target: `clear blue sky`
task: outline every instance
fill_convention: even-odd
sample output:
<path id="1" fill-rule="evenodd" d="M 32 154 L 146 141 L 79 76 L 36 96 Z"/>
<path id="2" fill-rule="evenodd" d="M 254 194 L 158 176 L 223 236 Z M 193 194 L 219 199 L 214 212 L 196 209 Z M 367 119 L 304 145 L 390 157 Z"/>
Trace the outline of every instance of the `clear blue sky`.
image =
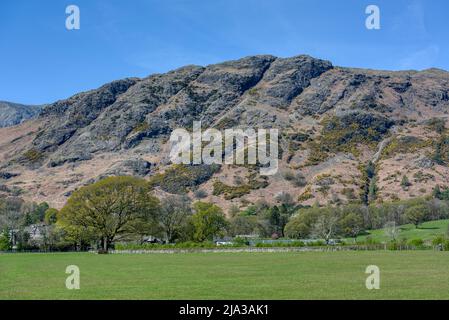
<path id="1" fill-rule="evenodd" d="M 271 54 L 283 57 L 306 54 L 332 61 L 335 65 L 382 69 L 421 69 L 436 67 L 449 70 L 449 1 L 445 0 L 201 0 L 194 1 L 168 0 L 73 0 L 69 1 L 1 0 L 0 5 L 0 100 L 32 104 L 49 103 L 84 90 L 92 89 L 112 80 L 132 76 L 144 77 L 152 73 L 163 72 L 188 64 L 204 65 L 256 54 Z M 79 5 L 81 13 L 81 30 L 69 31 L 65 29 L 65 7 L 71 4 Z M 375 31 L 365 29 L 365 7 L 370 4 L 377 4 L 381 11 L 381 30 Z"/>

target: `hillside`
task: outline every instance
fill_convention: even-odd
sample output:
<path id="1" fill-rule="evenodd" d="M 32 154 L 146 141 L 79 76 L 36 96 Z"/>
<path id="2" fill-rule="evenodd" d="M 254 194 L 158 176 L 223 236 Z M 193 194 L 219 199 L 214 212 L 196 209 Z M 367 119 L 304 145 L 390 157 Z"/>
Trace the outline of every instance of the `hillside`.
<path id="1" fill-rule="evenodd" d="M 16 125 L 28 120 L 37 116 L 42 108 L 42 106 L 35 105 L 25 105 L 3 101 L 0 101 L 0 128 L 12 126 Z"/>
<path id="2" fill-rule="evenodd" d="M 143 79 L 131 78 L 115 81 L 98 88 L 46 106 L 37 118 L 13 127 L 0 129 L 0 161 L 1 192 L 5 195 L 18 194 L 26 199 L 49 202 L 52 206 L 61 207 L 74 189 L 108 175 L 137 175 L 151 180 L 159 194 L 188 192 L 192 198 L 196 189 L 204 190 L 206 199 L 229 209 L 233 204 L 242 207 L 260 200 L 275 203 L 278 193 L 289 192 L 300 204 L 388 201 L 430 194 L 435 186 L 449 186 L 449 137 L 447 128 L 449 104 L 449 72 L 436 69 L 394 72 L 334 67 L 330 62 L 303 56 L 285 58 L 263 55 L 206 66 L 188 66 L 163 74 L 155 74 Z M 280 170 L 275 176 L 261 177 L 252 166 L 191 167 L 173 166 L 168 159 L 170 148 L 169 135 L 176 128 L 191 128 L 193 120 L 201 120 L 203 128 L 278 128 L 280 135 Z"/>

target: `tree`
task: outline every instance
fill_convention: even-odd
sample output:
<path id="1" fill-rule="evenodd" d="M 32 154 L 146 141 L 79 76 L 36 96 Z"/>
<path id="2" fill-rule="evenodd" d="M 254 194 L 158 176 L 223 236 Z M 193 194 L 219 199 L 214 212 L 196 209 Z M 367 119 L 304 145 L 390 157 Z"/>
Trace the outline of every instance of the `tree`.
<path id="1" fill-rule="evenodd" d="M 44 221 L 45 213 L 49 206 L 46 202 L 41 202 L 43 203 L 38 204 L 34 202 L 24 202 L 21 207 L 21 211 L 23 214 L 22 225 L 25 226 L 30 226 L 30 225 L 39 223 Z"/>
<path id="2" fill-rule="evenodd" d="M 384 231 L 386 236 L 390 238 L 394 241 L 397 239 L 400 233 L 400 229 L 395 221 L 388 221 L 384 226 Z"/>
<path id="3" fill-rule="evenodd" d="M 4 230 L 2 234 L 0 234 L 0 251 L 6 251 L 11 249 L 11 241 L 10 236 L 8 230 Z"/>
<path id="4" fill-rule="evenodd" d="M 375 175 L 376 169 L 375 164 L 371 161 L 370 160 L 366 166 L 366 173 L 369 179 L 372 179 Z"/>
<path id="5" fill-rule="evenodd" d="M 433 196 L 438 199 L 443 200 L 449 200 L 449 188 L 447 187 L 445 187 L 442 191 L 439 185 L 436 185 L 436 186 L 433 191 Z"/>
<path id="6" fill-rule="evenodd" d="M 201 202 L 196 202 L 194 205 L 194 209 L 195 213 L 192 217 L 192 223 L 194 227 L 194 240 L 198 242 L 202 242 L 208 240 L 213 240 L 213 237 L 222 235 L 228 224 L 221 208 L 211 203 Z"/>
<path id="7" fill-rule="evenodd" d="M 328 243 L 331 238 L 336 234 L 337 230 L 337 226 L 338 218 L 335 214 L 332 209 L 323 209 L 317 220 L 313 225 L 312 234 L 317 238 L 322 238 Z"/>
<path id="8" fill-rule="evenodd" d="M 407 219 L 410 223 L 414 224 L 417 229 L 419 228 L 419 224 L 420 224 L 425 221 L 426 217 L 427 217 L 428 209 L 425 205 L 421 204 L 420 205 L 416 205 L 409 208 L 405 210 L 405 215 Z"/>
<path id="9" fill-rule="evenodd" d="M 441 199 L 441 190 L 439 185 L 436 185 L 433 190 L 432 193 L 432 195 L 434 198 Z"/>
<path id="10" fill-rule="evenodd" d="M 186 196 L 175 196 L 169 196 L 165 198 L 161 201 L 161 208 L 157 217 L 160 222 L 163 232 L 167 241 L 172 242 L 181 237 L 181 233 L 185 231 L 188 220 L 192 213 L 190 205 L 190 199 Z"/>
<path id="11" fill-rule="evenodd" d="M 159 207 L 159 203 L 158 199 L 151 195 L 148 183 L 144 180 L 132 177 L 108 177 L 94 184 L 83 187 L 74 192 L 60 212 L 58 216 L 58 223 L 68 232 L 80 236 L 91 236 L 101 242 L 102 247 L 105 252 L 109 249 L 112 243 L 119 237 L 124 237 L 132 235 L 140 235 L 154 227 L 154 217 L 155 213 Z"/>
<path id="12" fill-rule="evenodd" d="M 279 208 L 276 206 L 273 207 L 267 210 L 267 213 L 268 221 L 271 227 L 271 232 L 269 233 L 278 233 L 280 232 L 279 227 L 281 223 L 281 216 Z"/>
<path id="13" fill-rule="evenodd" d="M 401 183 L 402 188 L 405 190 L 407 190 L 410 185 L 411 187 L 411 184 L 407 176 L 405 174 L 402 178 Z"/>
<path id="14" fill-rule="evenodd" d="M 11 197 L 13 198 L 0 199 L 0 230 L 8 230 L 10 233 L 10 238 L 12 245 L 16 245 L 20 241 L 21 241 L 27 238 L 22 235 L 23 231 L 22 229 L 21 231 L 23 219 L 23 213 L 22 209 L 25 203 L 22 199 L 15 197 Z"/>
<path id="15" fill-rule="evenodd" d="M 289 222 L 287 224 L 284 231 L 286 236 L 290 238 L 297 239 L 299 239 L 304 238 L 308 236 L 310 232 L 310 227 L 307 223 L 303 218 L 305 217 L 299 215 L 291 218 Z"/>
<path id="16" fill-rule="evenodd" d="M 377 185 L 377 181 L 376 177 L 373 177 L 370 182 L 369 184 L 368 193 L 368 199 L 371 203 L 371 201 L 375 201 L 377 198 L 377 191 L 378 193 Z"/>
<path id="17" fill-rule="evenodd" d="M 317 221 L 323 209 L 316 206 L 316 207 L 299 209 L 296 215 L 292 216 L 289 221 L 286 225 L 284 229 L 285 235 L 290 238 L 298 239 L 310 237 L 312 234 L 313 226 Z"/>
<path id="18" fill-rule="evenodd" d="M 436 198 L 435 198 L 428 200 L 426 204 L 428 215 L 428 220 L 435 220 L 444 219 L 448 217 L 449 209 L 449 203 Z"/>
<path id="19" fill-rule="evenodd" d="M 275 235 L 283 237 L 284 235 L 284 230 L 290 218 L 294 213 L 297 209 L 292 202 L 286 202 L 288 203 L 283 203 L 279 206 L 268 207 L 262 211 L 259 217 L 259 231 L 262 236 L 271 236 Z"/>
<path id="20" fill-rule="evenodd" d="M 368 204 L 370 199 L 370 196 L 375 198 L 375 192 L 377 191 L 376 189 L 375 180 L 373 184 L 372 181 L 374 177 L 375 179 L 376 169 L 375 164 L 371 161 L 369 161 L 366 165 L 362 166 L 363 181 L 364 181 L 362 189 L 361 198 L 364 204 Z"/>
<path id="21" fill-rule="evenodd" d="M 291 216 L 296 212 L 297 208 L 293 203 L 289 204 L 282 204 L 279 208 L 280 216 L 278 228 L 279 228 L 279 234 L 283 237 L 285 234 L 285 227 L 290 219 Z"/>
<path id="22" fill-rule="evenodd" d="M 58 210 L 54 208 L 50 208 L 45 211 L 45 213 L 44 222 L 48 225 L 50 225 L 55 224 L 57 220 Z"/>
<path id="23" fill-rule="evenodd" d="M 42 202 L 35 207 L 32 213 L 32 217 L 33 223 L 36 223 L 44 221 L 46 211 L 50 208 L 49 207 L 48 203 L 44 202 Z"/>
<path id="24" fill-rule="evenodd" d="M 349 236 L 353 238 L 354 238 L 354 242 L 363 229 L 363 221 L 362 217 L 354 212 L 349 212 L 343 216 L 340 221 L 340 228 L 343 232 L 345 236 Z"/>
<path id="25" fill-rule="evenodd" d="M 256 216 L 241 215 L 237 215 L 237 216 L 232 217 L 230 221 L 229 233 L 233 236 L 244 235 L 250 235 L 255 233 L 258 225 L 257 218 Z"/>

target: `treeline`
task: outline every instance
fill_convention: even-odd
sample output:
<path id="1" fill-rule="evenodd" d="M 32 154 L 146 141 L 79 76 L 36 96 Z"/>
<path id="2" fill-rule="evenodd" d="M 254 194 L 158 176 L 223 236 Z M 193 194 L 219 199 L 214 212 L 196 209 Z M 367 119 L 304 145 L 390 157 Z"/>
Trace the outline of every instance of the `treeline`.
<path id="1" fill-rule="evenodd" d="M 432 197 L 369 205 L 355 204 L 340 206 L 319 206 L 305 207 L 297 204 L 290 194 L 281 191 L 276 197 L 277 205 L 273 206 L 260 202 L 248 206 L 243 210 L 235 206 L 231 207 L 226 216 L 221 208 L 214 204 L 201 201 L 194 202 L 186 195 L 171 195 L 160 200 L 154 196 L 152 185 L 145 180 L 131 177 L 109 177 L 91 185 L 83 187 L 74 192 L 60 211 L 49 207 L 46 203 L 38 204 L 31 204 L 16 198 L 0 199 L 0 250 L 81 250 L 96 249 L 102 252 L 106 252 L 118 243 L 207 243 L 219 238 L 228 237 L 239 238 L 250 235 L 263 238 L 324 239 L 327 243 L 330 239 L 355 237 L 364 233 L 368 230 L 411 223 L 418 227 L 424 221 L 449 218 L 449 190 L 436 187 Z"/>
<path id="2" fill-rule="evenodd" d="M 50 250 L 53 243 L 59 243 L 59 237 L 56 235 L 53 224 L 56 220 L 56 216 L 57 210 L 50 208 L 48 204 L 44 202 L 39 204 L 32 202 L 26 202 L 18 197 L 9 197 L 4 199 L 0 198 L 0 251 L 10 250 L 14 247 L 18 250 L 31 250 L 41 248 L 45 250 Z M 36 240 L 36 235 L 39 235 L 39 240 Z"/>
<path id="3" fill-rule="evenodd" d="M 19 199 L 0 199 L 0 250 L 80 250 L 97 249 L 104 252 L 108 250 L 117 242 L 143 242 L 150 236 L 161 239 L 165 242 L 180 242 L 193 241 L 197 242 L 212 241 L 214 237 L 225 235 L 229 225 L 221 208 L 211 203 L 201 202 L 192 203 L 187 196 L 169 196 L 160 201 L 152 193 L 152 188 L 146 180 L 130 177 L 109 177 L 91 185 L 83 187 L 73 193 L 63 208 L 59 211 L 44 204 L 38 205 L 32 210 L 26 210 L 27 203 Z"/>
<path id="4" fill-rule="evenodd" d="M 367 206 L 355 204 L 337 207 L 316 207 L 301 209 L 291 218 L 285 228 L 285 235 L 292 238 L 319 238 L 327 241 L 333 238 L 355 238 L 368 230 L 384 228 L 392 226 L 397 226 L 409 223 L 413 224 L 418 228 L 422 222 L 433 220 L 444 219 L 449 218 L 449 201 L 436 198 L 425 199 L 421 197 L 416 199 L 371 205 Z"/>

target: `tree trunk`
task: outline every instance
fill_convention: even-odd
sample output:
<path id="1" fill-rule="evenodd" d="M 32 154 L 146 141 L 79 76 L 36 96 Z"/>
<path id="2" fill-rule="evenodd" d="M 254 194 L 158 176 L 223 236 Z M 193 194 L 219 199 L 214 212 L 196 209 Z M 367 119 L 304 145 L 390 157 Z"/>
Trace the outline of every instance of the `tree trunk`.
<path id="1" fill-rule="evenodd" d="M 109 242 L 106 236 L 103 240 L 103 249 L 104 253 L 107 253 L 108 251 L 108 246 Z"/>
<path id="2" fill-rule="evenodd" d="M 98 249 L 98 253 L 100 254 L 104 254 L 108 253 L 109 243 L 107 237 L 102 237 L 100 243 L 100 247 Z"/>

